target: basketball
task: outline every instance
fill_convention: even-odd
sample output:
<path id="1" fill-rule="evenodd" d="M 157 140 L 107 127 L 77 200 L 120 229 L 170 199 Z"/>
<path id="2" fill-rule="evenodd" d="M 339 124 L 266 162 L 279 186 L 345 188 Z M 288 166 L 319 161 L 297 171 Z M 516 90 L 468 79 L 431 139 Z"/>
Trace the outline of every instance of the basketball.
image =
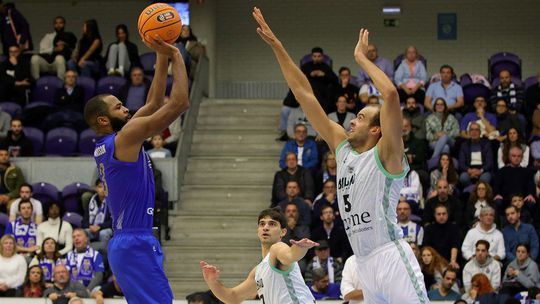
<path id="1" fill-rule="evenodd" d="M 157 34 L 166 42 L 170 44 L 174 43 L 181 33 L 182 25 L 180 16 L 176 9 L 165 3 L 156 3 L 146 7 L 141 13 L 138 19 L 138 30 L 141 37 L 144 41 L 146 35 L 153 37 Z"/>

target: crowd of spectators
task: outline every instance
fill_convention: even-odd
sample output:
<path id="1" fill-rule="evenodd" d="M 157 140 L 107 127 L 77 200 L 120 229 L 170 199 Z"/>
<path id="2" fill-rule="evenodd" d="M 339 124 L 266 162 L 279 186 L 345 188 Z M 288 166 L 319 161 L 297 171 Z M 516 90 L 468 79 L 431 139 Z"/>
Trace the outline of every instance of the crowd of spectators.
<path id="1" fill-rule="evenodd" d="M 426 72 L 426 59 L 411 45 L 392 68 L 391 62 L 378 56 L 376 46 L 370 44 L 367 56 L 394 81 L 401 100 L 403 116 L 403 139 L 410 170 L 406 176 L 397 209 L 398 225 L 402 228 L 405 239 L 415 248 L 431 300 L 465 300 L 469 302 L 522 297 L 529 291 L 534 296 L 540 286 L 540 273 L 537 266 L 539 252 L 540 208 L 536 207 L 540 191 L 540 77 L 525 89 L 519 75 L 512 75 L 505 68 L 493 76 L 491 94 L 478 94 L 466 100 L 463 87 L 450 64 L 441 66 L 438 74 L 429 77 Z M 335 157 L 308 122 L 290 90 L 284 101 L 280 119 L 281 136 L 277 139 L 285 141 L 272 189 L 272 205 L 281 208 L 288 219 L 289 231 L 284 241 L 309 237 L 320 244 L 300 262 L 305 279 L 317 299 L 336 299 L 341 297 L 352 302 L 363 298 L 356 276 L 362 276 L 347 268 L 353 261 L 337 205 Z M 337 77 L 333 71 L 331 58 L 317 47 L 301 61 L 301 69 L 307 77 L 322 107 L 330 119 L 348 129 L 358 110 L 370 104 L 384 102 L 368 75 L 360 70 L 357 77 L 352 76 L 349 67 L 340 67 Z M 480 83 L 488 88 L 489 84 L 485 77 L 478 76 Z M 341 293 L 337 292 L 334 284 L 341 284 Z"/>

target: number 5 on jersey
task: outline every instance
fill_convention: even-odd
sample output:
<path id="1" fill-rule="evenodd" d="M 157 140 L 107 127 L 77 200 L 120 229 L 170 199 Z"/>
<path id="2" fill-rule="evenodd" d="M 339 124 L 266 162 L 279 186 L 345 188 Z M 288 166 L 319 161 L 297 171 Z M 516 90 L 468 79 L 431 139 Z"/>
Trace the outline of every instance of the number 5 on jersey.
<path id="1" fill-rule="evenodd" d="M 345 194 L 344 196 L 343 194 L 343 197 L 345 209 L 346 212 L 350 212 L 351 210 L 351 204 L 349 200 L 349 194 Z"/>

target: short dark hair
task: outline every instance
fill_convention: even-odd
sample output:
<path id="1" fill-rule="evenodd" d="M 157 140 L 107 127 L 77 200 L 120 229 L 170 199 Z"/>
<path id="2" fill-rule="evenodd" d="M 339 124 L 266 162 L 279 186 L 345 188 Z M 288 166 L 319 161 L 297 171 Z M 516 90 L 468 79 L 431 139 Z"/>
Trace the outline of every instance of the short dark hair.
<path id="1" fill-rule="evenodd" d="M 313 49 L 312 47 L 311 54 L 315 53 L 319 53 L 324 54 L 323 49 L 320 47 L 314 47 Z"/>
<path id="2" fill-rule="evenodd" d="M 55 22 L 57 19 L 61 19 L 65 24 L 66 22 L 66 21 L 65 17 L 64 17 L 60 15 L 59 15 L 55 17 L 54 20 Z"/>
<path id="3" fill-rule="evenodd" d="M 90 99 L 87 103 L 84 109 L 84 117 L 86 122 L 92 129 L 96 130 L 97 126 L 96 118 L 99 116 L 103 116 L 107 115 L 108 111 L 106 102 L 104 100 L 105 97 L 110 96 L 109 94 L 100 94 Z"/>
<path id="4" fill-rule="evenodd" d="M 279 222 L 282 229 L 287 227 L 287 221 L 284 215 L 279 209 L 275 208 L 269 208 L 261 211 L 259 214 L 257 222 L 266 217 L 270 217 L 271 219 L 276 221 Z"/>
<path id="5" fill-rule="evenodd" d="M 518 243 L 517 247 L 516 245 L 516 251 L 519 246 L 520 248 L 520 246 L 525 248 L 528 254 L 529 252 L 530 254 L 530 245 L 526 243 Z"/>
<path id="6" fill-rule="evenodd" d="M 324 268 L 320 267 L 321 268 L 317 268 L 312 271 L 313 279 L 314 283 L 316 281 L 318 281 L 326 277 L 328 274 L 326 270 Z"/>
<path id="7" fill-rule="evenodd" d="M 524 197 L 524 195 L 520 193 L 514 193 L 510 195 L 510 199 L 511 201 L 514 197 L 518 197 L 523 199 Z"/>
<path id="8" fill-rule="evenodd" d="M 33 192 L 33 188 L 32 185 L 31 185 L 28 183 L 24 183 L 20 185 L 19 190 L 19 191 L 24 187 L 28 187 L 32 193 Z"/>
<path id="9" fill-rule="evenodd" d="M 442 275 L 443 279 L 448 272 L 454 272 L 452 273 L 456 274 L 456 278 L 457 276 L 457 272 L 454 268 L 450 267 L 449 267 L 443 271 Z"/>
<path id="10" fill-rule="evenodd" d="M 436 209 L 441 208 L 447 209 L 446 210 L 448 213 L 448 207 L 445 205 L 441 203 L 440 203 L 438 204 L 437 204 L 433 210 L 434 210 L 434 214 L 436 213 Z"/>
<path id="11" fill-rule="evenodd" d="M 511 208 L 515 210 L 516 213 L 519 213 L 520 211 L 516 206 L 512 205 L 509 205 L 505 208 L 505 212 L 507 209 L 511 209 Z"/>
<path id="12" fill-rule="evenodd" d="M 341 74 L 342 71 L 349 71 L 347 72 L 351 73 L 350 69 L 347 67 L 344 66 L 340 68 L 338 72 L 338 74 Z"/>
<path id="13" fill-rule="evenodd" d="M 296 131 L 297 128 L 302 127 L 306 129 L 307 132 L 307 126 L 303 123 L 298 123 L 294 125 L 294 129 L 292 130 Z"/>
<path id="14" fill-rule="evenodd" d="M 485 246 L 487 251 L 489 251 L 490 247 L 490 243 L 488 241 L 481 239 L 482 240 L 478 240 L 475 245 L 475 248 L 479 246 L 477 245 L 483 245 Z"/>
<path id="15" fill-rule="evenodd" d="M 452 67 L 449 65 L 445 64 L 440 67 L 440 71 L 441 73 L 443 69 L 450 69 L 452 75 L 454 75 L 454 71 Z"/>
<path id="16" fill-rule="evenodd" d="M 10 124 L 14 122 L 15 121 L 20 121 L 22 125 L 22 119 L 18 117 L 13 117 L 10 122 Z"/>
<path id="17" fill-rule="evenodd" d="M 33 211 L 33 206 L 30 200 L 28 199 L 24 199 L 20 201 L 18 207 L 18 211 L 20 212 L 21 210 L 21 206 L 24 204 L 28 204 L 26 203 L 30 204 L 31 211 L 32 209 Z"/>
<path id="18" fill-rule="evenodd" d="M 320 212 L 321 217 L 322 215 L 324 210 L 330 208 L 333 210 L 333 207 L 329 204 L 325 204 L 321 207 Z"/>

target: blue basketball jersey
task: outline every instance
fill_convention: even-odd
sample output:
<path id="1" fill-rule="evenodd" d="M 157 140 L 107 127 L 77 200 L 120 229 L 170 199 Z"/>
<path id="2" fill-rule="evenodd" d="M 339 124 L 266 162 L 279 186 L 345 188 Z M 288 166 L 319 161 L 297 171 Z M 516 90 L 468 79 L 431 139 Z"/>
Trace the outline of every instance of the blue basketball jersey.
<path id="1" fill-rule="evenodd" d="M 116 132 L 98 139 L 96 143 L 96 147 L 94 151 L 94 156 L 98 168 L 99 176 L 104 185 L 109 210 L 113 220 L 113 230 L 132 229 L 151 229 L 153 225 L 154 197 L 155 190 L 154 183 L 154 179 L 151 162 L 148 156 L 142 147 L 140 151 L 136 162 L 125 162 L 115 159 L 115 142 Z"/>

